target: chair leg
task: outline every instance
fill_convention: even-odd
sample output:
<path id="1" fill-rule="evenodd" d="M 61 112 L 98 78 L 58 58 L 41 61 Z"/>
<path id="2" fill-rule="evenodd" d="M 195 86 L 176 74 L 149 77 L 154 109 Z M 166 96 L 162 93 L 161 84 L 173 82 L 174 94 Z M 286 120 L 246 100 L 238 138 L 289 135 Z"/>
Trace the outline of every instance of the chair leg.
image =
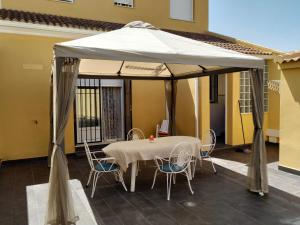
<path id="1" fill-rule="evenodd" d="M 153 185 L 152 183 L 151 189 L 153 189 L 155 184 L 156 178 L 158 171 L 158 170 L 157 168 L 154 174 Z"/>
<path id="2" fill-rule="evenodd" d="M 119 171 L 117 172 L 119 176 L 119 180 L 122 184 L 122 185 L 126 192 L 127 192 L 127 188 L 124 182 L 123 175 L 121 171 Z"/>
<path id="3" fill-rule="evenodd" d="M 189 179 L 192 180 L 193 176 L 192 178 L 192 170 L 191 172 L 192 168 L 191 163 L 189 163 L 187 169 L 189 175 Z"/>
<path id="4" fill-rule="evenodd" d="M 139 170 L 139 161 L 137 161 L 137 167 L 136 172 L 136 176 L 138 176 Z"/>
<path id="5" fill-rule="evenodd" d="M 194 193 L 191 186 L 188 172 L 186 170 L 185 172 L 187 179 L 190 191 L 193 196 Z"/>
<path id="6" fill-rule="evenodd" d="M 94 173 L 93 186 L 91 197 L 92 199 L 94 197 L 94 193 L 96 188 L 96 186 L 99 176 L 100 173 Z"/>
<path id="7" fill-rule="evenodd" d="M 88 187 L 93 174 L 93 170 L 91 170 L 89 174 L 89 177 L 87 182 L 86 187 Z"/>
<path id="8" fill-rule="evenodd" d="M 198 160 L 196 157 L 194 163 L 193 161 L 192 172 L 192 178 L 194 178 L 196 169 L 197 161 Z"/>
<path id="9" fill-rule="evenodd" d="M 201 169 L 203 165 L 203 158 L 201 156 L 200 160 L 199 158 L 200 164 Z"/>
<path id="10" fill-rule="evenodd" d="M 167 172 L 166 176 L 167 182 L 167 196 L 168 198 L 168 193 L 169 187 L 168 189 L 169 183 L 169 177 L 167 176 L 169 176 Z"/>
<path id="11" fill-rule="evenodd" d="M 172 182 L 172 174 L 167 174 L 167 198 L 168 202 L 170 199 L 170 194 Z"/>
<path id="12" fill-rule="evenodd" d="M 215 175 L 217 172 L 215 168 L 214 164 L 210 156 L 209 157 L 209 161 L 210 159 Z"/>
<path id="13" fill-rule="evenodd" d="M 173 174 L 173 184 L 176 184 L 176 174 Z"/>

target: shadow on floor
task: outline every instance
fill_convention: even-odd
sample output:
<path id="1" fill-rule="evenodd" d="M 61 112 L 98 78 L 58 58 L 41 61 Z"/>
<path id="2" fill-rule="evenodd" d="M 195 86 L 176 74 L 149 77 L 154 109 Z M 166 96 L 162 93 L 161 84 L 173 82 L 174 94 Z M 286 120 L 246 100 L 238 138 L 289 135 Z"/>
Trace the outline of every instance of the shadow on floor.
<path id="1" fill-rule="evenodd" d="M 218 149 L 213 152 L 213 157 L 217 158 L 226 159 L 238 162 L 247 164 L 250 160 L 250 158 L 251 154 L 242 152 L 243 151 L 237 151 L 237 149 L 233 148 L 232 147 L 228 148 L 223 147 Z M 270 163 L 277 162 L 279 159 L 279 148 L 278 144 L 267 143 L 266 145 L 267 149 L 267 162 Z M 249 150 L 251 147 L 250 145 Z"/>
<path id="2" fill-rule="evenodd" d="M 187 183 L 184 178 L 178 177 L 177 183 L 172 188 L 170 201 L 166 201 L 166 179 L 164 175 L 159 176 L 154 190 L 149 190 L 152 183 L 154 169 L 149 162 L 146 169 L 142 163 L 142 170 L 137 178 L 136 193 L 125 192 L 120 184 L 116 183 L 112 176 L 104 176 L 98 183 L 94 198 L 90 199 L 91 187 L 85 190 L 98 222 L 104 225 L 133 225 L 137 224 L 158 225 L 172 225 L 176 224 L 187 225 L 205 224 L 222 225 L 255 225 L 300 224 L 300 199 L 270 187 L 270 194 L 263 198 L 247 191 L 245 177 L 224 168 L 217 166 L 218 174 L 214 175 L 209 164 L 204 162 L 203 168 L 198 170 L 192 184 L 195 194 L 190 195 Z M 4 163 L 0 171 L 0 225 L 27 225 L 27 211 L 25 186 L 48 182 L 49 170 L 47 166 L 47 161 L 43 159 L 30 160 Z M 73 156 L 68 158 L 71 179 L 79 179 L 84 186 L 89 172 L 89 168 L 86 158 Z M 216 157 L 232 157 L 231 153 L 218 152 Z M 126 175 L 126 183 L 129 188 L 129 170 Z M 245 160 L 243 156 L 235 156 L 237 160 Z"/>

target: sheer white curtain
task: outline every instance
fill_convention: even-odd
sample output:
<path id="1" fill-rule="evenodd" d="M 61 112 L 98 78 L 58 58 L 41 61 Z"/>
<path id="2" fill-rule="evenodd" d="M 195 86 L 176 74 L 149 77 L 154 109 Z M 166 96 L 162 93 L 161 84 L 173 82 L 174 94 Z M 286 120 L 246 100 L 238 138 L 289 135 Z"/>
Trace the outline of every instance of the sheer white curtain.
<path id="1" fill-rule="evenodd" d="M 53 100 L 56 107 L 55 116 L 56 114 L 56 119 L 53 124 L 55 129 L 53 142 L 54 145 L 51 158 L 51 168 L 49 182 L 49 190 L 47 214 L 45 224 L 48 225 L 66 225 L 75 224 L 79 218 L 75 212 L 71 193 L 68 181 L 69 181 L 69 174 L 66 156 L 64 153 L 64 133 L 68 118 L 69 113 L 74 99 L 80 60 L 75 58 L 56 58 L 54 61 L 54 69 L 53 73 L 54 85 L 56 95 L 56 99 Z"/>

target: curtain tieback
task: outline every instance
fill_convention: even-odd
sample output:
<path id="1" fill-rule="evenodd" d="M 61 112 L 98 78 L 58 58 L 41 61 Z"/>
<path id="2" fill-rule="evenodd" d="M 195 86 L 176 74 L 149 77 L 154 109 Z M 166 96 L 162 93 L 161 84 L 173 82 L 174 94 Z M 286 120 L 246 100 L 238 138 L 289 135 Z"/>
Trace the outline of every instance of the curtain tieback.
<path id="1" fill-rule="evenodd" d="M 58 148 L 62 148 L 64 146 L 54 143 L 54 147 Z"/>
<path id="2" fill-rule="evenodd" d="M 53 152 L 52 150 L 51 159 L 51 164 L 50 162 L 52 168 L 53 165 L 53 159 L 57 149 L 60 148 L 62 148 L 62 145 L 61 145 L 54 143 Z"/>

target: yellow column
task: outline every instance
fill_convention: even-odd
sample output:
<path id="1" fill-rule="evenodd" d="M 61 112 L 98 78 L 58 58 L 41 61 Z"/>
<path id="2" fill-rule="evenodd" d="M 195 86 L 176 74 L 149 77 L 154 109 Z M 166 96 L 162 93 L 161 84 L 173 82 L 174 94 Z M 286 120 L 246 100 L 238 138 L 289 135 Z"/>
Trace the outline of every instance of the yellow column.
<path id="1" fill-rule="evenodd" d="M 209 88 L 209 77 L 207 76 L 208 77 L 203 77 L 199 78 L 199 131 L 200 139 L 203 139 L 205 135 L 208 131 L 210 128 L 210 107 Z"/>
<path id="2" fill-rule="evenodd" d="M 226 144 L 233 145 L 243 144 L 242 129 L 240 117 L 239 106 L 238 102 L 240 94 L 240 79 L 239 73 L 230 73 L 226 75 L 227 77 L 227 88 L 226 99 L 227 103 L 226 112 L 226 119 L 227 125 L 226 134 Z"/>

